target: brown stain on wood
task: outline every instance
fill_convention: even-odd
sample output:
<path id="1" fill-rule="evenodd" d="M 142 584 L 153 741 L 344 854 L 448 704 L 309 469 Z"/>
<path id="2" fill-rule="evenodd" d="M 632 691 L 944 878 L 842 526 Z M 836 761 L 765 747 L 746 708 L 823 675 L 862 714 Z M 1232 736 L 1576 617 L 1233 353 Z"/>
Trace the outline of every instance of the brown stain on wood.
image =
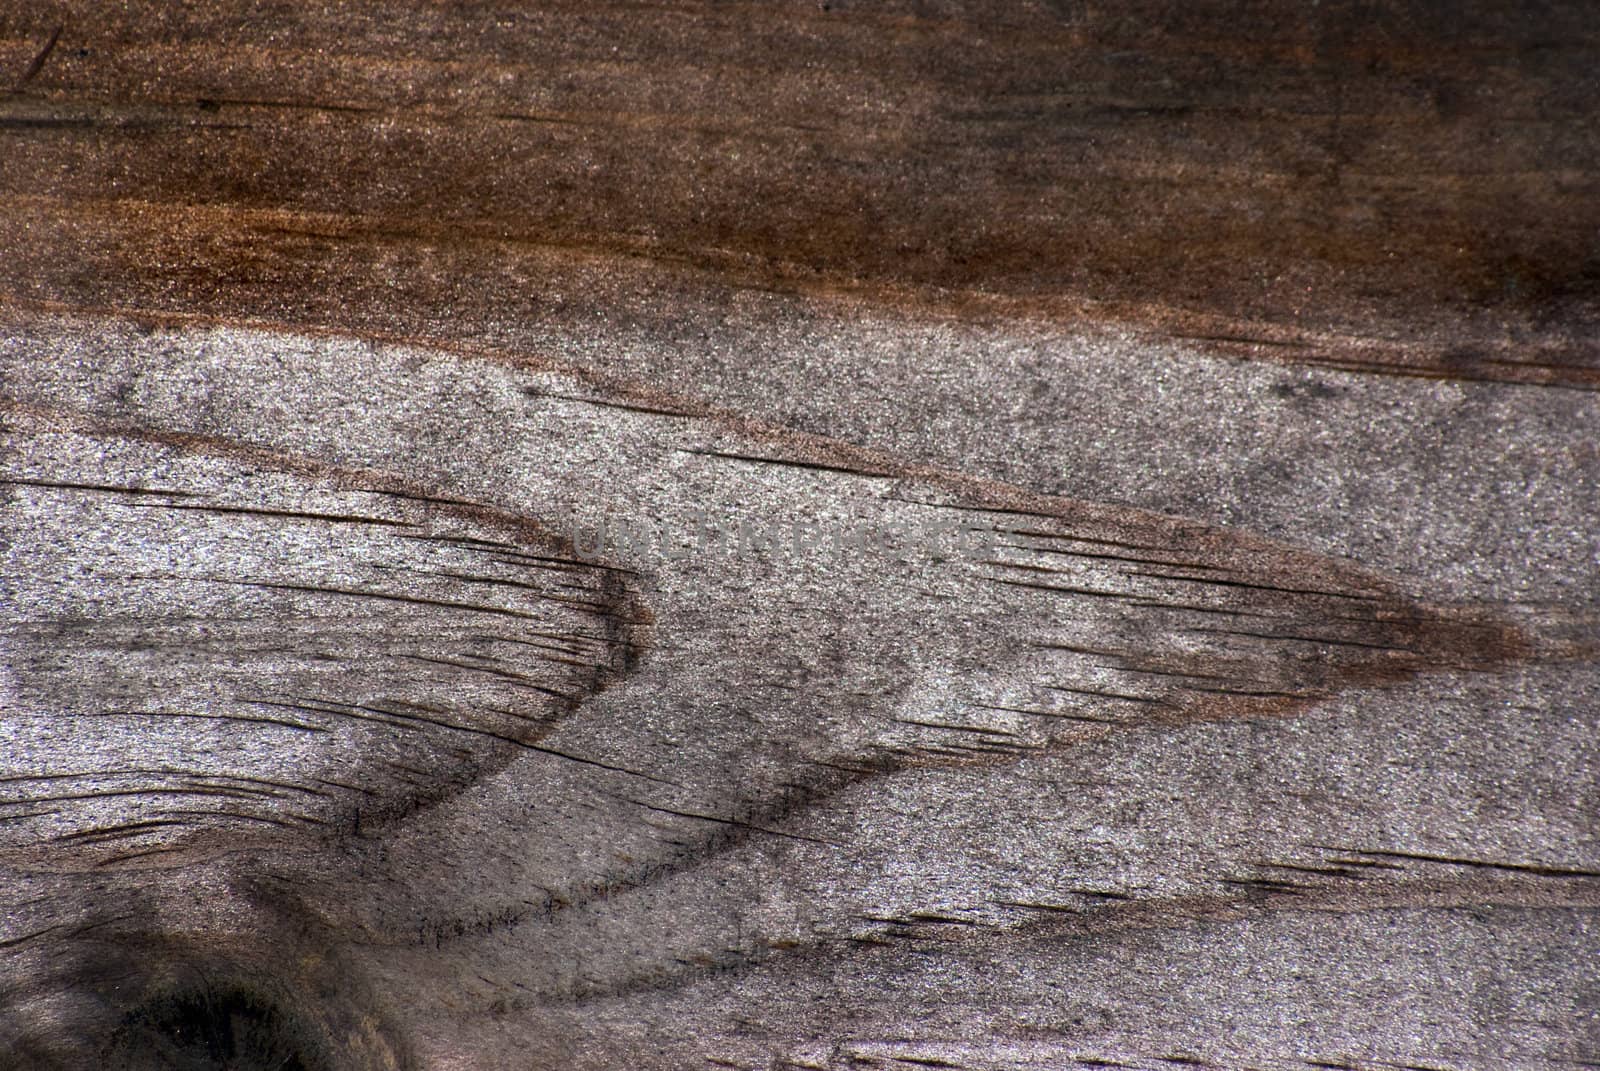
<path id="1" fill-rule="evenodd" d="M 69 26 L 53 63 L 8 103 L 0 195 L 15 207 L 2 233 L 13 252 L 0 289 L 15 297 L 186 311 L 360 330 L 381 323 L 432 337 L 485 340 L 489 324 L 551 315 L 604 318 L 611 303 L 644 289 L 750 288 L 936 315 L 1126 322 L 1224 354 L 1375 372 L 1586 387 L 1600 386 L 1594 328 L 1600 323 L 1600 202 L 1591 97 L 1600 47 L 1578 4 L 1553 6 L 1533 22 L 1416 1 L 1377 15 L 1357 3 L 1324 4 L 1291 16 L 1273 8 L 1024 15 L 973 11 L 935 20 L 783 8 L 696 12 L 549 9 L 527 16 L 542 34 L 493 29 L 471 13 L 393 11 L 467 45 L 449 56 L 422 39 L 405 59 L 337 43 L 366 24 L 308 14 L 267 41 L 223 12 L 92 19 L 65 7 L 52 24 Z M 1237 20 L 1253 20 L 1248 43 L 1233 32 Z"/>

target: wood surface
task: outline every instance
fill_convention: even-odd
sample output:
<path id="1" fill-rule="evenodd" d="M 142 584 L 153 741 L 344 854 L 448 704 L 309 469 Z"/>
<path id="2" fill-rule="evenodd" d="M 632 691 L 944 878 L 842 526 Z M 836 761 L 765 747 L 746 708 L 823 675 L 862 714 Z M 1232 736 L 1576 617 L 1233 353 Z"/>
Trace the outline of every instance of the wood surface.
<path id="1" fill-rule="evenodd" d="M 0 1068 L 338 1071 L 865 1068 L 1540 1071 L 1600 1066 L 1600 15 L 1591 3 L 609 3 L 155 4 L 0 4 Z"/>

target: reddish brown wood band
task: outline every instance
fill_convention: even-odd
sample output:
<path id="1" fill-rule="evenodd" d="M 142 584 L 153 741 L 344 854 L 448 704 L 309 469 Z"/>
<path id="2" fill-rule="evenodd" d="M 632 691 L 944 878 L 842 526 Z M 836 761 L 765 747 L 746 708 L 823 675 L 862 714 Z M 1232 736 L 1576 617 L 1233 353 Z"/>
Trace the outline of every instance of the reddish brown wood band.
<path id="1" fill-rule="evenodd" d="M 1379 372 L 1595 387 L 1600 211 L 1594 112 L 1600 40 L 1584 3 L 1546 4 L 1535 18 L 1504 5 L 1400 4 L 873 6 L 804 3 L 666 8 L 577 4 L 525 9 L 405 7 L 300 10 L 263 20 L 220 6 L 32 7 L 5 20 L 2 48 L 13 91 L 3 104 L 4 292 L 17 297 L 466 338 L 515 341 L 518 322 L 601 318 L 644 292 L 756 288 L 932 313 L 1135 324 L 1235 354 Z"/>

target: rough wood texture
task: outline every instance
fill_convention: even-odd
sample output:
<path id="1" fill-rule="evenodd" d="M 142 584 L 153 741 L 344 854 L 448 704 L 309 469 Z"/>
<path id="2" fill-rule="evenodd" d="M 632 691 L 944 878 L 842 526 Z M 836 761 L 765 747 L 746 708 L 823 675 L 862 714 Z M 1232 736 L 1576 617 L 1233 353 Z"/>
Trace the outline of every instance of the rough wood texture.
<path id="1" fill-rule="evenodd" d="M 0 703 L 0 1067 L 24 1069 L 910 1068 L 1529 1069 L 1600 1066 L 1600 392 L 1600 34 L 1585 4 L 824 4 L 281 7 L 43 4 L 0 14 Z"/>

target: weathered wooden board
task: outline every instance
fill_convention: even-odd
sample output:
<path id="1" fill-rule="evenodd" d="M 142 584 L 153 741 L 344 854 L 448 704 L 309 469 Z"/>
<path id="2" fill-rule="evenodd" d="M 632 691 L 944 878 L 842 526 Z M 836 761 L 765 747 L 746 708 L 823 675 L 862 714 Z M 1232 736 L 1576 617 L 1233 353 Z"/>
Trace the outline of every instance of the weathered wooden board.
<path id="1" fill-rule="evenodd" d="M 1545 1069 L 1600 1065 L 1600 383 L 1598 25 L 1584 6 L 1132 5 L 827 4 L 239 8 L 45 5 L 0 16 L 0 490 L 0 1067 L 407 1069 L 777 1067 Z"/>

